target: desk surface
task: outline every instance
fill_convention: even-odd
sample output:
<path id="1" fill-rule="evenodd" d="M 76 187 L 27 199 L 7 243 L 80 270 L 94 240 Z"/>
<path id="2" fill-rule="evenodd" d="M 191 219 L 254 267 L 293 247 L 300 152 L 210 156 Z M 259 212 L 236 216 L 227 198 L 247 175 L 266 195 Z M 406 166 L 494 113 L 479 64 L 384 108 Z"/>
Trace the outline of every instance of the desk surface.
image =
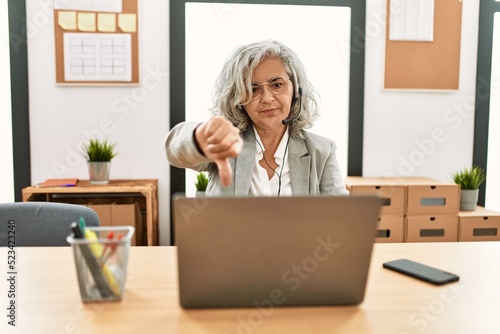
<path id="1" fill-rule="evenodd" d="M 469 243 L 431 243 L 375 244 L 365 300 L 361 305 L 352 307 L 290 307 L 261 310 L 254 308 L 228 309 L 186 310 L 179 307 L 177 287 L 176 247 L 132 247 L 130 257 L 126 294 L 123 302 L 103 304 L 82 304 L 79 295 L 71 248 L 16 248 L 18 274 L 17 293 L 17 325 L 15 329 L 7 325 L 6 311 L 8 286 L 5 278 L 7 274 L 7 248 L 0 248 L 0 257 L 4 274 L 0 281 L 1 333 L 246 333 L 469 333 L 500 333 L 500 242 L 473 242 Z M 382 268 L 382 262 L 404 257 L 460 274 L 460 282 L 443 286 L 434 286 Z"/>

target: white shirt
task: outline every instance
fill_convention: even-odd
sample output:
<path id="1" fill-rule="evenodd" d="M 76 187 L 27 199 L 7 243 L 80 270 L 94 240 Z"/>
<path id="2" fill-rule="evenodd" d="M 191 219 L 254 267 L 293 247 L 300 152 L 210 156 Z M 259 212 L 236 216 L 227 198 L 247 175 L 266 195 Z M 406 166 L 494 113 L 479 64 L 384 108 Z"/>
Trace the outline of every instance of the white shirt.
<path id="1" fill-rule="evenodd" d="M 260 137 L 255 129 L 253 129 L 255 136 L 256 142 L 255 166 L 252 178 L 250 191 L 253 196 L 279 196 L 291 196 L 292 194 L 291 184 L 288 160 L 288 146 L 289 136 L 287 127 L 286 131 L 282 138 L 274 155 L 275 162 L 278 166 L 275 170 L 274 174 L 270 180 L 267 171 L 258 162 L 263 159 L 263 146 Z M 280 184 L 280 178 L 281 180 L 281 187 Z"/>

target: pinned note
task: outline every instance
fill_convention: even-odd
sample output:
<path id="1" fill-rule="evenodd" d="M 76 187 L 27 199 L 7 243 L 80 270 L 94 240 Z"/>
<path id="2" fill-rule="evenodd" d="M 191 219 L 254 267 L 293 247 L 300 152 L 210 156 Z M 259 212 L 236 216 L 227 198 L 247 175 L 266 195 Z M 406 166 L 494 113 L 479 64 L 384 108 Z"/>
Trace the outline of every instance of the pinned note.
<path id="1" fill-rule="evenodd" d="M 61 28 L 65 30 L 76 30 L 77 26 L 76 21 L 77 23 L 76 16 L 76 12 L 74 11 L 59 11 L 58 14 L 58 23 Z"/>
<path id="2" fill-rule="evenodd" d="M 116 16 L 115 14 L 107 13 L 98 13 L 97 20 L 97 25 L 98 31 L 103 32 L 115 32 L 116 30 Z"/>
<path id="3" fill-rule="evenodd" d="M 136 20 L 136 14 L 124 13 L 120 13 L 118 17 L 118 25 L 121 30 L 121 31 L 129 33 L 134 33 L 137 31 Z"/>
<path id="4" fill-rule="evenodd" d="M 389 39 L 392 41 L 425 41 L 432 42 L 434 39 L 434 0 L 411 0 L 402 2 L 398 0 L 390 0 L 390 14 Z"/>
<path id="5" fill-rule="evenodd" d="M 92 32 L 96 31 L 96 13 L 86 13 L 78 12 L 78 30 L 88 32 Z"/>
<path id="6" fill-rule="evenodd" d="M 75 10 L 95 12 L 122 12 L 123 4 L 123 0 L 61 0 L 54 0 L 53 4 L 55 10 Z"/>

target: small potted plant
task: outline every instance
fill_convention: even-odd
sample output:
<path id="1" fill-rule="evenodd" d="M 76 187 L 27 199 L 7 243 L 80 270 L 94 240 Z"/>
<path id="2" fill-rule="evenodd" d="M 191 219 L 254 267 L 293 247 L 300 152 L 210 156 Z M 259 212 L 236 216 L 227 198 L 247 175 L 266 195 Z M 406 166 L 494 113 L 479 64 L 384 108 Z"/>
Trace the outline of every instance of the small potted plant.
<path id="1" fill-rule="evenodd" d="M 115 150 L 115 144 L 108 141 L 109 140 L 90 139 L 89 141 L 83 144 L 83 154 L 87 161 L 89 174 L 90 183 L 95 184 L 105 184 L 109 183 L 109 177 L 111 161 L 117 154 Z"/>
<path id="2" fill-rule="evenodd" d="M 485 170 L 481 167 L 476 165 L 469 169 L 466 168 L 453 174 L 453 180 L 456 184 L 460 185 L 460 210 L 469 211 L 475 211 L 477 203 L 478 200 L 479 188 L 486 180 L 486 175 Z"/>
<path id="3" fill-rule="evenodd" d="M 205 172 L 201 172 L 197 174 L 197 179 L 195 183 L 196 189 L 197 190 L 196 192 L 197 196 L 204 196 L 208 183 L 208 178 Z"/>

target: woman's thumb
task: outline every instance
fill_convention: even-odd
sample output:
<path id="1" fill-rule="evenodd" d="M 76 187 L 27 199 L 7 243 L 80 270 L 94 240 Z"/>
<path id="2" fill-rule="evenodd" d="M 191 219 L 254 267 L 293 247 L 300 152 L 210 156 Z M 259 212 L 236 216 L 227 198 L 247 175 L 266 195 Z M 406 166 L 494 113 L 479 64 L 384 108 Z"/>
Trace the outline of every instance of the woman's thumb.
<path id="1" fill-rule="evenodd" d="M 227 159 L 217 159 L 214 161 L 218 167 L 219 175 L 222 186 L 227 187 L 231 184 L 232 176 L 233 172 L 231 166 L 229 162 L 229 159 L 225 158 Z"/>

